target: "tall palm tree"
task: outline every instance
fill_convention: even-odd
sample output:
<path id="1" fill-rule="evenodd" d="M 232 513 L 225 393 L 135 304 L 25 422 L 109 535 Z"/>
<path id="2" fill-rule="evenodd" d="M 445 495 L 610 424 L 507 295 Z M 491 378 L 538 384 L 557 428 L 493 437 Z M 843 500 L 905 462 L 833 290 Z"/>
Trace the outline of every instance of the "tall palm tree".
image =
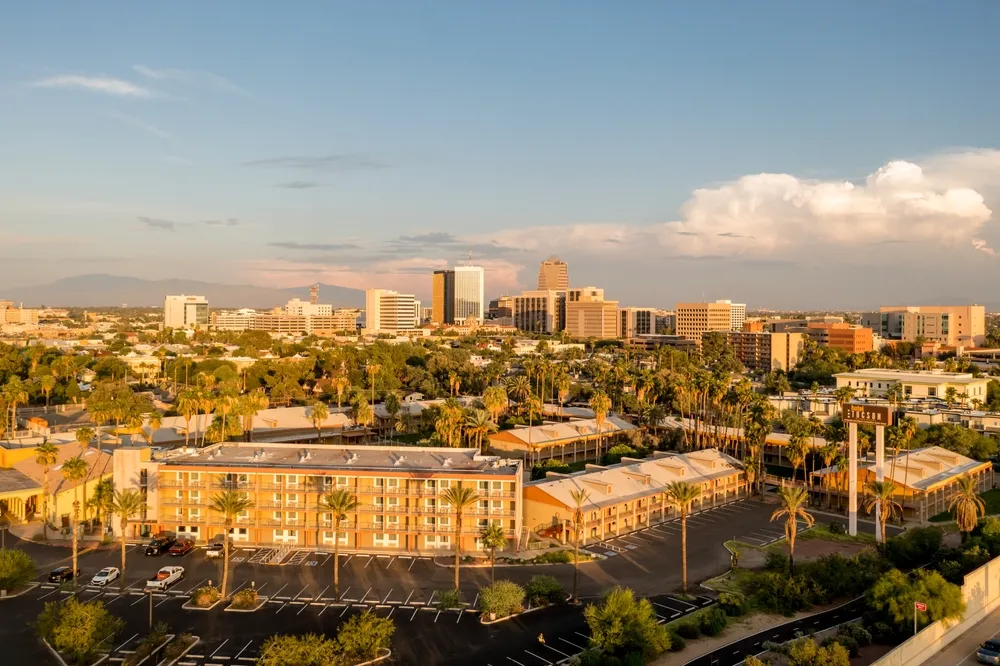
<path id="1" fill-rule="evenodd" d="M 968 535 L 976 526 L 980 516 L 985 515 L 986 505 L 979 495 L 975 480 L 970 477 L 958 478 L 958 488 L 949 505 L 949 510 L 954 512 L 955 518 L 964 542 Z"/>
<path id="2" fill-rule="evenodd" d="M 56 387 L 56 378 L 52 375 L 44 375 L 39 378 L 39 385 L 44 395 L 45 395 L 46 407 L 50 406 L 49 405 L 51 391 Z"/>
<path id="3" fill-rule="evenodd" d="M 589 492 L 583 489 L 575 489 L 570 491 L 570 495 L 574 503 L 573 510 L 574 544 L 574 567 L 573 590 L 572 600 L 574 604 L 579 603 L 578 590 L 579 560 L 579 551 L 580 543 L 584 526 L 584 512 L 583 507 L 588 502 L 590 497 Z"/>
<path id="4" fill-rule="evenodd" d="M 666 496 L 673 504 L 677 506 L 680 514 L 681 528 L 682 572 L 682 591 L 686 594 L 688 581 L 687 568 L 687 520 L 689 511 L 693 502 L 701 497 L 701 490 L 698 485 L 681 481 L 674 481 L 666 486 Z"/>
<path id="5" fill-rule="evenodd" d="M 238 515 L 254 506 L 254 502 L 243 492 L 235 490 L 226 490 L 212 496 L 209 508 L 222 515 L 223 523 L 225 528 L 223 538 L 224 549 L 223 560 L 223 576 L 221 590 L 221 598 L 227 598 L 229 568 L 230 530 Z"/>
<path id="6" fill-rule="evenodd" d="M 611 405 L 611 401 L 603 391 L 597 391 L 592 396 L 589 402 L 589 405 L 593 411 L 595 416 L 595 420 L 598 430 L 598 441 L 596 455 L 599 462 L 600 459 L 602 443 L 602 432 L 606 417 Z"/>
<path id="7" fill-rule="evenodd" d="M 263 389 L 258 388 L 240 397 L 239 413 L 243 420 L 243 427 L 247 434 L 247 441 L 252 441 L 254 419 L 259 411 L 267 409 L 269 405 L 269 401 L 267 396 Z"/>
<path id="8" fill-rule="evenodd" d="M 795 432 L 791 435 L 785 450 L 785 457 L 793 466 L 793 472 L 792 481 L 796 481 L 796 473 L 799 466 L 804 466 L 806 455 L 806 440 L 804 434 L 800 432 Z"/>
<path id="9" fill-rule="evenodd" d="M 482 442 L 484 437 L 498 430 L 497 425 L 490 419 L 490 415 L 486 410 L 478 409 L 474 409 L 466 418 L 465 426 L 467 435 L 471 438 L 475 438 L 475 443 L 480 452 L 482 451 Z"/>
<path id="10" fill-rule="evenodd" d="M 902 516 L 902 506 L 893 499 L 897 485 L 891 481 L 877 481 L 873 480 L 866 483 L 864 489 L 865 497 L 863 505 L 865 511 L 871 512 L 877 510 L 882 543 L 886 543 L 886 526 L 889 519 L 895 515 Z"/>
<path id="11" fill-rule="evenodd" d="M 16 414 L 18 404 L 25 404 L 28 399 L 28 393 L 22 381 L 18 376 L 14 375 L 7 382 L 0 393 L 10 411 L 9 428 L 12 437 L 17 425 Z"/>
<path id="12" fill-rule="evenodd" d="M 346 488 L 338 488 L 322 496 L 323 505 L 332 513 L 333 520 L 332 524 L 334 539 L 334 554 L 333 558 L 334 564 L 334 587 L 335 597 L 339 598 L 339 535 L 341 522 L 347 519 L 349 514 L 355 512 L 358 506 L 358 498 Z"/>
<path id="13" fill-rule="evenodd" d="M 79 444 L 81 455 L 85 454 L 95 436 L 95 429 L 85 426 L 76 430 L 74 434 L 75 436 L 75 441 Z"/>
<path id="14" fill-rule="evenodd" d="M 793 573 L 794 548 L 798 529 L 798 519 L 803 520 L 809 528 L 814 524 L 814 517 L 804 509 L 808 501 L 808 493 L 805 488 L 791 487 L 784 487 L 778 490 L 778 497 L 782 505 L 771 514 L 771 522 L 784 517 L 785 521 L 784 529 L 789 548 L 789 573 Z"/>
<path id="15" fill-rule="evenodd" d="M 321 401 L 317 401 L 311 408 L 310 413 L 310 419 L 317 431 L 317 442 L 321 442 L 322 432 L 322 427 L 324 423 L 329 417 L 329 409 L 327 405 Z"/>
<path id="16" fill-rule="evenodd" d="M 491 554 L 491 583 L 495 583 L 495 573 L 496 551 L 505 547 L 507 542 L 506 536 L 502 526 L 496 523 L 490 523 L 481 530 L 479 537 L 483 547 L 488 549 Z"/>
<path id="17" fill-rule="evenodd" d="M 108 509 L 110 513 L 118 517 L 120 522 L 121 536 L 121 573 L 119 587 L 119 593 L 124 594 L 126 566 L 126 549 L 128 525 L 132 519 L 144 513 L 148 507 L 142 494 L 137 489 L 127 489 L 115 491 Z"/>
<path id="18" fill-rule="evenodd" d="M 338 410 L 341 408 L 343 397 L 350 386 L 350 381 L 346 376 L 340 375 L 333 380 L 336 393 Z"/>
<path id="19" fill-rule="evenodd" d="M 72 581 L 75 589 L 78 577 L 76 576 L 78 555 L 78 525 L 80 521 L 80 512 L 81 504 L 78 492 L 81 484 L 88 477 L 88 466 L 81 457 L 67 459 L 62 465 L 61 471 L 65 480 L 74 485 L 74 492 L 72 528 L 72 566 L 74 574 Z"/>
<path id="20" fill-rule="evenodd" d="M 381 369 L 381 365 L 376 363 L 369 362 L 365 368 L 369 380 L 371 392 L 371 404 L 375 404 L 375 380 Z"/>
<path id="21" fill-rule="evenodd" d="M 198 393 L 197 401 L 199 410 L 205 417 L 204 428 L 200 428 L 202 441 L 201 446 L 205 446 L 207 432 L 210 422 L 208 418 L 216 406 L 216 401 L 213 393 L 209 390 L 203 390 Z M 197 441 L 197 432 L 196 439 Z"/>
<path id="22" fill-rule="evenodd" d="M 483 393 L 482 400 L 484 406 L 489 413 L 494 422 L 498 422 L 500 415 L 506 410 L 508 403 L 508 399 L 506 391 L 502 385 L 488 387 Z"/>
<path id="23" fill-rule="evenodd" d="M 43 486 L 42 490 L 43 510 L 43 535 L 45 540 L 47 540 L 47 532 L 49 521 L 49 511 L 48 507 L 49 491 L 49 473 L 51 468 L 57 462 L 58 454 L 58 448 L 49 441 L 45 441 L 36 448 L 36 452 L 35 463 L 42 467 L 43 473 Z"/>
<path id="24" fill-rule="evenodd" d="M 459 591 L 460 575 L 461 547 L 461 540 L 464 512 L 474 506 L 478 501 L 478 493 L 474 488 L 458 485 L 449 487 L 442 495 L 442 499 L 450 504 L 454 511 L 456 519 L 455 530 L 455 590 Z"/>
<path id="25" fill-rule="evenodd" d="M 199 410 L 199 405 L 196 393 L 191 390 L 185 390 L 180 392 L 175 402 L 176 411 L 185 419 L 185 447 L 189 446 L 190 428 L 191 419 L 197 415 Z"/>
<path id="26" fill-rule="evenodd" d="M 519 403 L 523 402 L 531 392 L 531 386 L 530 381 L 526 375 L 516 375 L 508 380 L 506 388 L 507 395 Z"/>

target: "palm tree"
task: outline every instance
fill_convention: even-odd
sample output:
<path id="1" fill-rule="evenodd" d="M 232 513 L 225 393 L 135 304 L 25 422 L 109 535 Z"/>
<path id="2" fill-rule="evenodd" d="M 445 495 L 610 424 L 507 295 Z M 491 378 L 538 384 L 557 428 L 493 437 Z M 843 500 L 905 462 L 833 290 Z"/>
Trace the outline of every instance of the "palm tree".
<path id="1" fill-rule="evenodd" d="M 796 432 L 791 435 L 785 450 L 785 456 L 793 466 L 793 474 L 792 478 L 793 484 L 796 479 L 796 473 L 799 466 L 804 465 L 806 456 L 806 440 L 804 435 L 800 432 Z"/>
<path id="2" fill-rule="evenodd" d="M 225 528 L 223 538 L 224 551 L 223 556 L 223 574 L 221 590 L 221 598 L 227 598 L 229 566 L 230 530 L 238 515 L 254 506 L 254 502 L 245 493 L 235 490 L 226 490 L 214 495 L 211 499 L 210 508 L 222 515 Z"/>
<path id="3" fill-rule="evenodd" d="M 584 513 L 583 508 L 589 499 L 589 492 L 583 489 L 575 489 L 570 491 L 570 495 L 574 503 L 573 515 L 574 537 L 574 568 L 573 591 L 572 599 L 573 603 L 579 603 L 578 592 L 579 556 L 579 549 L 582 533 L 584 526 Z"/>
<path id="4" fill-rule="evenodd" d="M 340 375 L 334 379 L 334 386 L 336 391 L 338 410 L 340 410 L 342 403 L 342 399 L 347 390 L 350 386 L 350 381 L 346 376 Z"/>
<path id="5" fill-rule="evenodd" d="M 78 492 L 80 485 L 88 476 L 88 466 L 82 458 L 77 457 L 66 460 L 63 464 L 61 469 L 64 479 L 68 482 L 74 484 L 74 492 L 72 530 L 72 566 L 74 574 L 73 579 L 74 589 L 76 586 L 78 577 L 76 577 L 78 553 L 78 526 L 80 519 L 80 512 L 81 504 Z"/>
<path id="6" fill-rule="evenodd" d="M 681 528 L 682 572 L 682 591 L 686 594 L 688 581 L 687 570 L 687 520 L 689 511 L 693 502 L 701 497 L 701 490 L 698 485 L 681 481 L 674 481 L 667 485 L 665 492 L 668 499 L 677 506 L 680 514 Z"/>
<path id="7" fill-rule="evenodd" d="M 495 583 L 495 573 L 496 551 L 502 549 L 506 546 L 507 540 L 502 526 L 496 523 L 490 523 L 481 530 L 480 535 L 480 540 L 483 547 L 489 549 L 491 554 L 491 583 Z"/>
<path id="8" fill-rule="evenodd" d="M 358 498 L 346 488 L 338 488 L 322 496 L 323 504 L 332 514 L 333 521 L 332 523 L 334 539 L 334 554 L 333 558 L 334 564 L 334 587 L 335 597 L 339 598 L 339 534 L 341 522 L 347 519 L 349 514 L 356 511 L 358 506 Z"/>
<path id="9" fill-rule="evenodd" d="M 253 421 L 259 411 L 267 409 L 269 405 L 269 401 L 267 396 L 263 389 L 258 388 L 240 397 L 239 413 L 243 419 L 243 425 L 244 429 L 247 433 L 248 441 L 252 441 L 253 433 Z"/>
<path id="10" fill-rule="evenodd" d="M 772 513 L 770 521 L 774 521 L 785 516 L 784 529 L 789 548 L 789 573 L 793 573 L 793 564 L 795 543 L 798 527 L 798 519 L 803 520 L 809 528 L 814 524 L 814 517 L 804 509 L 808 500 L 808 492 L 805 488 L 791 487 L 784 487 L 778 490 L 778 497 L 782 505 Z"/>
<path id="11" fill-rule="evenodd" d="M 47 531 L 49 520 L 48 500 L 49 496 L 49 473 L 52 466 L 57 462 L 58 454 L 58 448 L 49 441 L 45 441 L 36 448 L 36 456 L 35 461 L 43 470 L 43 486 L 42 490 L 43 498 L 43 535 L 45 540 L 47 540 Z"/>
<path id="12" fill-rule="evenodd" d="M 952 386 L 948 386 L 945 391 L 945 400 L 948 408 L 951 409 L 957 398 L 957 391 L 956 387 Z"/>
<path id="13" fill-rule="evenodd" d="M 981 515 L 985 515 L 986 505 L 979 495 L 975 480 L 971 477 L 958 478 L 958 488 L 949 505 L 949 510 L 954 512 L 956 522 L 962 534 L 963 541 L 967 538 L 968 534 L 975 528 Z"/>
<path id="14" fill-rule="evenodd" d="M 507 394 L 503 386 L 489 386 L 483 393 L 482 400 L 484 406 L 489 413 L 494 422 L 499 422 L 499 416 L 507 408 L 508 402 Z"/>
<path id="15" fill-rule="evenodd" d="M 369 380 L 371 391 L 371 404 L 375 404 L 375 380 L 381 368 L 380 364 L 369 362 L 366 366 L 366 371 Z"/>
<path id="16" fill-rule="evenodd" d="M 42 391 L 45 396 L 46 403 L 46 407 L 49 407 L 50 394 L 56 385 L 56 378 L 52 375 L 44 375 L 39 378 L 39 384 Z"/>
<path id="17" fill-rule="evenodd" d="M 322 425 L 329 417 L 329 410 L 327 405 L 320 401 L 318 401 L 311 407 L 310 418 L 317 431 L 317 442 L 321 442 L 322 432 Z"/>
<path id="18" fill-rule="evenodd" d="M 14 375 L 7 382 L 0 393 L 10 411 L 10 418 L 8 426 L 12 437 L 17 425 L 16 416 L 17 405 L 26 403 L 28 399 L 28 393 L 22 381 L 18 376 Z"/>
<path id="19" fill-rule="evenodd" d="M 208 416 L 215 410 L 216 402 L 212 393 L 208 390 L 198 392 L 197 402 L 199 410 L 206 418 L 204 428 L 201 429 L 202 435 L 202 447 L 206 442 L 206 437 L 209 424 Z M 196 447 L 197 445 L 197 432 L 196 434 Z"/>
<path id="20" fill-rule="evenodd" d="M 453 507 L 456 519 L 455 534 L 455 591 L 459 591 L 461 550 L 461 540 L 464 512 L 478 502 L 478 493 L 475 489 L 459 485 L 449 487 L 442 495 L 442 499 Z"/>
<path id="21" fill-rule="evenodd" d="M 470 438 L 474 437 L 477 448 L 482 452 L 482 441 L 485 436 L 497 431 L 497 425 L 491 420 L 488 412 L 481 409 L 475 409 L 467 416 L 465 424 L 467 434 Z"/>
<path id="22" fill-rule="evenodd" d="M 598 441 L 596 455 L 599 462 L 600 458 L 600 452 L 602 444 L 602 431 L 608 411 L 611 405 L 611 401 L 603 391 L 597 391 L 592 396 L 589 402 L 589 405 L 593 411 L 595 416 L 595 420 L 598 430 Z"/>
<path id="23" fill-rule="evenodd" d="M 178 413 L 184 418 L 186 426 L 185 429 L 185 447 L 189 446 L 190 426 L 191 419 L 197 415 L 199 408 L 197 396 L 192 390 L 185 390 L 180 392 L 175 402 L 175 406 Z"/>
<path id="24" fill-rule="evenodd" d="M 526 375 L 518 375 L 508 379 L 506 390 L 507 395 L 519 403 L 523 402 L 531 392 L 531 385 L 529 380 Z"/>
<path id="25" fill-rule="evenodd" d="M 85 454 L 88 449 L 91 442 L 95 436 L 95 429 L 85 426 L 75 430 L 75 440 L 80 446 L 81 455 Z"/>
<path id="26" fill-rule="evenodd" d="M 886 526 L 889 519 L 895 515 L 902 516 L 902 506 L 893 500 L 893 496 L 897 486 L 891 481 L 873 481 L 866 483 L 864 488 L 865 496 L 863 507 L 868 512 L 876 511 L 878 517 L 882 543 L 886 543 Z"/>
<path id="27" fill-rule="evenodd" d="M 137 489 L 124 489 L 126 490 L 115 491 L 107 511 L 119 517 L 121 533 L 121 574 L 119 586 L 119 593 L 124 594 L 126 563 L 126 549 L 128 525 L 133 518 L 144 513 L 148 507 L 142 494 Z"/>
<path id="28" fill-rule="evenodd" d="M 353 407 L 353 418 L 356 424 L 366 427 L 374 421 L 374 411 L 372 407 L 363 396 L 359 396 Z"/>

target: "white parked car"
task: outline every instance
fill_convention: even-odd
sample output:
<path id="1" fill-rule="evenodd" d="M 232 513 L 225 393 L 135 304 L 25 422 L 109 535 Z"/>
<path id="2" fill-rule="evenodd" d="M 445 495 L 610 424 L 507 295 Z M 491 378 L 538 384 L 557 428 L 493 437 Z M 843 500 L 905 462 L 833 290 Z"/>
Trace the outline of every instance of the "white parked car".
<path id="1" fill-rule="evenodd" d="M 146 587 L 149 589 L 166 590 L 175 583 L 183 579 L 185 571 L 183 567 L 177 566 L 168 566 L 160 569 L 157 573 L 154 579 L 147 581 Z"/>
<path id="2" fill-rule="evenodd" d="M 115 567 L 105 567 L 94 575 L 91 581 L 90 585 L 104 586 L 118 579 L 121 574 L 119 569 Z"/>

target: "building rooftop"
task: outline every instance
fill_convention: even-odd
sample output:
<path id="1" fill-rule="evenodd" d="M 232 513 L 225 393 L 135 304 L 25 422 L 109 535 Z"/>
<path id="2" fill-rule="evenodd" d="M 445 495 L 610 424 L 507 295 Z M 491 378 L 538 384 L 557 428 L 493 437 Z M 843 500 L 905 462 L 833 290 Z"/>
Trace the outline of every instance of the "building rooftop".
<path id="1" fill-rule="evenodd" d="M 853 378 L 863 379 L 867 378 L 882 379 L 890 381 L 919 383 L 932 382 L 968 383 L 987 380 L 983 378 L 976 378 L 970 373 L 948 372 L 941 370 L 904 370 L 882 369 L 865 369 L 851 372 L 835 373 L 835 377 Z"/>
<path id="2" fill-rule="evenodd" d="M 92 448 L 81 454 L 78 446 L 64 445 L 58 447 L 56 463 L 50 468 L 48 490 L 49 494 L 57 494 L 74 486 L 64 479 L 61 471 L 63 463 L 72 458 L 82 458 L 88 467 L 87 481 L 112 474 L 112 455 L 106 451 L 98 451 Z M 44 468 L 35 461 L 34 456 L 14 463 L 12 467 L 38 483 L 40 488 L 44 477 Z"/>
<path id="3" fill-rule="evenodd" d="M 41 490 L 41 484 L 35 481 L 17 469 L 4 468 L 0 470 L 0 495 L 7 493 L 31 490 Z"/>
<path id="4" fill-rule="evenodd" d="M 992 464 L 974 460 L 941 447 L 933 446 L 902 453 L 896 456 L 887 456 L 884 461 L 884 471 L 885 479 L 907 488 L 924 491 L 964 475 L 969 472 Z M 870 454 L 867 459 L 859 463 L 860 468 L 875 471 L 874 455 Z M 828 467 L 813 473 L 821 476 L 838 473 L 837 467 Z"/>
<path id="5" fill-rule="evenodd" d="M 491 439 L 496 438 L 508 440 L 512 438 L 533 446 L 573 441 L 585 437 L 600 435 L 610 435 L 637 429 L 636 427 L 618 417 L 609 415 L 605 419 L 599 430 L 595 419 L 575 420 L 563 423 L 546 423 L 542 425 L 527 427 L 518 427 L 508 430 L 503 430 L 490 436 Z"/>
<path id="6" fill-rule="evenodd" d="M 162 467 L 184 466 L 303 469 L 308 470 L 360 470 L 386 472 L 428 472 L 438 473 L 446 471 L 508 475 L 519 472 L 520 462 L 479 454 L 476 448 L 457 448 L 365 445 L 361 446 L 273 444 L 262 445 L 225 443 L 187 451 L 174 451 L 160 459 Z"/>

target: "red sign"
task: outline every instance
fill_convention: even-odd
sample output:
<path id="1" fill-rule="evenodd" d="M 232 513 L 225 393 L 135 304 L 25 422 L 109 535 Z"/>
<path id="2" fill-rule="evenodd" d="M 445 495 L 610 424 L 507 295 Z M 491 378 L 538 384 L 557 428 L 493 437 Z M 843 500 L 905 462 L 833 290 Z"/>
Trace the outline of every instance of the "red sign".
<path id="1" fill-rule="evenodd" d="M 927 607 L 925 603 L 921 602 L 915 602 L 914 606 L 917 611 L 926 611 Z"/>

